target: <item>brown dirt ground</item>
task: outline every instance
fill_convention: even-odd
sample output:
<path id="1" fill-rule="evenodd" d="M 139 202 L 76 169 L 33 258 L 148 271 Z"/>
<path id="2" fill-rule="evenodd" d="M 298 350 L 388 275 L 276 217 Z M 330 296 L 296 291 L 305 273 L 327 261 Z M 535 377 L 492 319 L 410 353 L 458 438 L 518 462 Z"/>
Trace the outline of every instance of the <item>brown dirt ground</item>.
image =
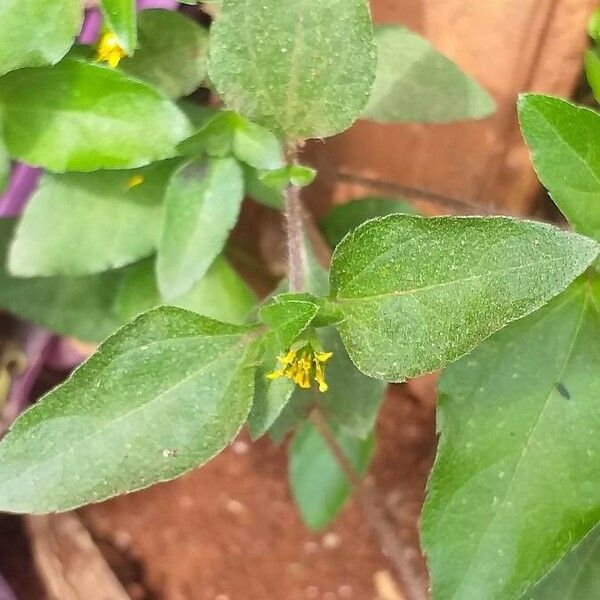
<path id="1" fill-rule="evenodd" d="M 285 447 L 276 447 L 265 439 L 252 446 L 243 432 L 238 441 L 208 465 L 172 482 L 80 510 L 80 514 L 134 600 L 369 600 L 377 598 L 374 573 L 393 570 L 381 551 L 356 502 L 351 501 L 333 526 L 325 532 L 311 533 L 302 525 L 287 488 Z M 435 444 L 432 389 L 427 380 L 417 385 L 392 387 L 379 418 L 377 450 L 372 472 L 396 521 L 398 531 L 406 542 L 408 556 L 424 574 L 424 563 L 417 549 L 416 523 Z M 44 596 L 32 570 L 26 541 L 16 517 L 0 518 L 0 569 L 23 600 L 42 600 Z"/>

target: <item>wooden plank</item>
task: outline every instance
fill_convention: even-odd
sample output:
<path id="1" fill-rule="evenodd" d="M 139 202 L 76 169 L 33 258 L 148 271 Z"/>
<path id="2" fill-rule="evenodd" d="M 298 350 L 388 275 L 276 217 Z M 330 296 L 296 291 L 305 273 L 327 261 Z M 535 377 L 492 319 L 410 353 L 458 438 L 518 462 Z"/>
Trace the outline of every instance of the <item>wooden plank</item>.
<path id="1" fill-rule="evenodd" d="M 485 120 L 439 125 L 407 124 L 384 125 L 361 121 L 348 132 L 324 143 L 312 143 L 309 152 L 315 164 L 329 170 L 341 169 L 347 172 L 389 181 L 451 197 L 462 199 L 480 206 L 484 212 L 527 213 L 531 211 L 538 185 L 519 131 L 515 106 L 518 94 L 523 91 L 538 91 L 568 97 L 574 90 L 582 69 L 582 54 L 587 43 L 586 21 L 598 0 L 419 0 L 371 0 L 375 21 L 381 23 L 401 23 L 422 34 L 491 92 L 498 104 L 497 114 Z M 325 210 L 323 199 L 332 196 L 335 203 L 368 192 L 368 186 L 345 183 L 334 183 L 324 176 L 308 197 L 319 215 Z M 430 212 L 458 212 L 447 208 L 429 204 Z"/>

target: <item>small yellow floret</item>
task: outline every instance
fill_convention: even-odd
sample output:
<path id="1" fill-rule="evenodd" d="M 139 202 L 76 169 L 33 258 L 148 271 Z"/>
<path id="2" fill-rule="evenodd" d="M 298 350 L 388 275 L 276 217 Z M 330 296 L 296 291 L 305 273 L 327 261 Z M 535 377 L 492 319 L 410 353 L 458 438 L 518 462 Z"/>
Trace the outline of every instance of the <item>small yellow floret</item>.
<path id="1" fill-rule="evenodd" d="M 137 174 L 132 176 L 127 180 L 126 184 L 126 188 L 129 190 L 142 184 L 145 180 L 144 176 L 140 174 Z"/>
<path id="2" fill-rule="evenodd" d="M 325 373 L 324 364 L 333 356 L 333 352 L 327 352 L 315 351 L 311 344 L 309 343 L 297 350 L 291 350 L 284 356 L 277 357 L 282 366 L 278 369 L 266 375 L 268 379 L 273 380 L 282 377 L 287 377 L 302 389 L 309 389 L 311 386 L 311 378 L 317 383 L 320 392 L 325 392 L 330 388 L 325 380 Z"/>
<path id="3" fill-rule="evenodd" d="M 105 62 L 112 68 L 116 68 L 123 57 L 125 57 L 126 53 L 120 45 L 118 36 L 112 32 L 106 30 L 102 35 L 96 48 L 96 60 L 99 62 Z"/>

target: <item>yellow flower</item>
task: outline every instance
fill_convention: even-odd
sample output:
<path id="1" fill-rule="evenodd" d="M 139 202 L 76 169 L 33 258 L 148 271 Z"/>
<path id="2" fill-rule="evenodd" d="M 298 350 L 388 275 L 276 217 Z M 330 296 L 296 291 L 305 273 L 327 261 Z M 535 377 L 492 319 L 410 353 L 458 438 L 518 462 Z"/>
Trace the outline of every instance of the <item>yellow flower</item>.
<path id="1" fill-rule="evenodd" d="M 112 32 L 107 31 L 102 34 L 96 48 L 96 60 L 99 62 L 105 62 L 112 68 L 117 67 L 121 59 L 126 56 L 126 53 L 120 45 L 118 36 Z"/>
<path id="2" fill-rule="evenodd" d="M 145 180 L 144 176 L 140 174 L 137 174 L 132 176 L 127 180 L 126 185 L 127 190 L 129 190 L 142 184 Z"/>
<path id="3" fill-rule="evenodd" d="M 311 379 L 314 379 L 318 385 L 319 391 L 323 393 L 327 391 L 329 387 L 325 380 L 325 371 L 324 366 L 327 361 L 333 356 L 333 352 L 328 352 L 316 351 L 310 343 L 309 342 L 297 349 L 291 348 L 286 355 L 278 357 L 278 361 L 283 365 L 279 369 L 267 374 L 267 378 L 273 380 L 282 377 L 287 377 L 302 389 L 309 389 L 311 386 Z"/>

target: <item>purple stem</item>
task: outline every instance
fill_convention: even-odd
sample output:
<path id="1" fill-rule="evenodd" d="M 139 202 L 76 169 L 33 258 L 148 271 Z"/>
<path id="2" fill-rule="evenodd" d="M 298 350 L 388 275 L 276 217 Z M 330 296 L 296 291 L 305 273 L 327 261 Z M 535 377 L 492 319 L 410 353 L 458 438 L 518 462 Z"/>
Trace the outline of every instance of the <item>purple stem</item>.
<path id="1" fill-rule="evenodd" d="M 24 372 L 12 381 L 9 398 L 2 415 L 2 429 L 6 430 L 26 407 L 30 398 L 31 393 L 36 382 L 48 357 L 54 336 L 46 330 L 31 324 L 23 324 L 22 331 L 23 340 L 22 349 L 27 358 L 27 365 Z"/>
<path id="2" fill-rule="evenodd" d="M 138 10 L 150 9 L 151 8 L 160 8 L 168 10 L 175 10 L 178 8 L 179 2 L 175 0 L 137 0 L 137 4 Z"/>
<path id="3" fill-rule="evenodd" d="M 0 198 L 0 217 L 11 217 L 19 215 L 27 201 L 29 197 L 36 187 L 42 170 L 20 163 L 15 163 L 12 168 L 11 177 L 7 189 Z"/>
<path id="4" fill-rule="evenodd" d="M 17 600 L 14 593 L 4 578 L 0 575 L 0 600 Z"/>

